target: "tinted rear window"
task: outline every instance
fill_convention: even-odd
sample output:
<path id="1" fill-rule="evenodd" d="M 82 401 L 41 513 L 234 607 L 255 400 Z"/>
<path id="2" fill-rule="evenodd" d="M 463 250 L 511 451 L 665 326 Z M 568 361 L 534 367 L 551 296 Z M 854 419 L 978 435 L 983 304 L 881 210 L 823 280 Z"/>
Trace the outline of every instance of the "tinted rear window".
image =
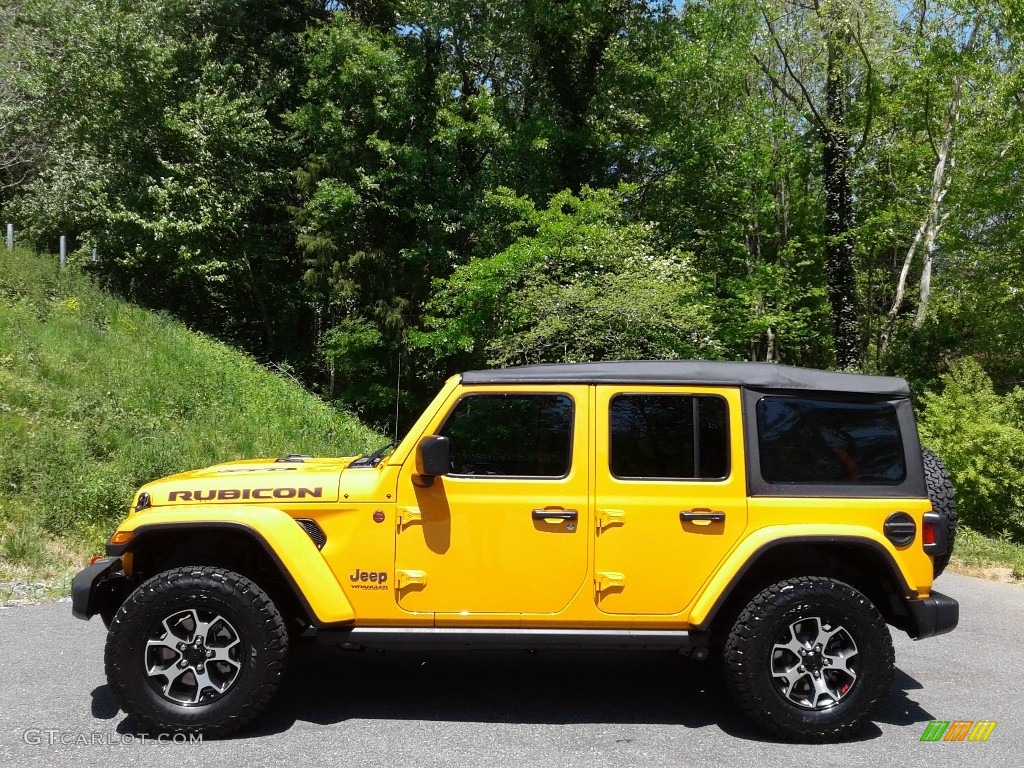
<path id="1" fill-rule="evenodd" d="M 757 403 L 757 417 L 761 476 L 770 483 L 885 484 L 899 484 L 906 478 L 906 466 L 895 406 L 889 403 L 852 403 L 784 397 L 764 397 Z"/>

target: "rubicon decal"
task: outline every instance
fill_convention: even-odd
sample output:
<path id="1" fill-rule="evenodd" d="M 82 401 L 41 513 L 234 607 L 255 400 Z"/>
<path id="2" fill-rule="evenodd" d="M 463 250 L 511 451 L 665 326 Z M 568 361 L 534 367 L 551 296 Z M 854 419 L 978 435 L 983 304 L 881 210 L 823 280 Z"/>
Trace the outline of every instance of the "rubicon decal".
<path id="1" fill-rule="evenodd" d="M 939 741 L 987 741 L 997 725 L 997 721 L 930 721 L 926 727 L 920 740 L 932 742 Z"/>
<path id="2" fill-rule="evenodd" d="M 278 488 L 187 490 L 177 490 L 169 492 L 168 499 L 169 503 L 189 501 L 196 502 L 221 501 L 287 499 L 318 499 L 323 497 L 323 487 L 308 488 L 304 487 L 280 487 Z"/>

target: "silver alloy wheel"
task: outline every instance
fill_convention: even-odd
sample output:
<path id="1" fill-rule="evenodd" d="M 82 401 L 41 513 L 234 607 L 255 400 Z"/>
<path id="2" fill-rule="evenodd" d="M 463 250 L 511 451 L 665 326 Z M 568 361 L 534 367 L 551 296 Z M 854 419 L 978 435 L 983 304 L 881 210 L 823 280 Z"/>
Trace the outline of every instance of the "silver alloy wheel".
<path id="1" fill-rule="evenodd" d="M 190 706 L 209 703 L 223 696 L 237 680 L 242 668 L 242 643 L 238 632 L 227 619 L 213 611 L 190 608 L 172 613 L 154 627 L 145 645 L 144 664 L 150 685 L 164 698 L 178 705 Z"/>
<path id="2" fill-rule="evenodd" d="M 852 636 L 844 627 L 823 620 L 819 617 L 806 617 L 793 622 L 778 639 L 771 649 L 771 674 L 777 690 L 789 701 L 803 708 L 818 711 L 833 707 L 849 694 L 857 680 L 858 650 Z"/>

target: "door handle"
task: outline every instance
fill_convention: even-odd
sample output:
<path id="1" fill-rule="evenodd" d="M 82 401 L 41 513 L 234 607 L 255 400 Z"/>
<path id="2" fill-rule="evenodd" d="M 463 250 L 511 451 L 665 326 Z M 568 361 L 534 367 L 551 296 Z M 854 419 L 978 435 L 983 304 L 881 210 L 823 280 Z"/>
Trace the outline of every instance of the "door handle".
<path id="1" fill-rule="evenodd" d="M 680 512 L 680 520 L 683 522 L 694 522 L 698 521 L 715 522 L 724 522 L 726 517 L 724 512 L 710 509 L 711 508 L 697 508 Z"/>
<path id="2" fill-rule="evenodd" d="M 533 520 L 542 520 L 553 519 L 574 521 L 578 519 L 578 512 L 574 509 L 533 509 L 532 514 Z"/>

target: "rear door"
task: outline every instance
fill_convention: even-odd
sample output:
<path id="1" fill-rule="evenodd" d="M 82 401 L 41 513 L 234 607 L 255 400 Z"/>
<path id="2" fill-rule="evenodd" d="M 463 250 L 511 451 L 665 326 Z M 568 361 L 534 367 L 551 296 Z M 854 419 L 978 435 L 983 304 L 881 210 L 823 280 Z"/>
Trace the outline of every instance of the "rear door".
<path id="1" fill-rule="evenodd" d="M 607 613 L 666 615 L 683 611 L 739 538 L 748 522 L 740 393 L 738 389 L 687 387 L 600 387 L 596 391 L 596 490 L 595 599 L 600 610 Z"/>

